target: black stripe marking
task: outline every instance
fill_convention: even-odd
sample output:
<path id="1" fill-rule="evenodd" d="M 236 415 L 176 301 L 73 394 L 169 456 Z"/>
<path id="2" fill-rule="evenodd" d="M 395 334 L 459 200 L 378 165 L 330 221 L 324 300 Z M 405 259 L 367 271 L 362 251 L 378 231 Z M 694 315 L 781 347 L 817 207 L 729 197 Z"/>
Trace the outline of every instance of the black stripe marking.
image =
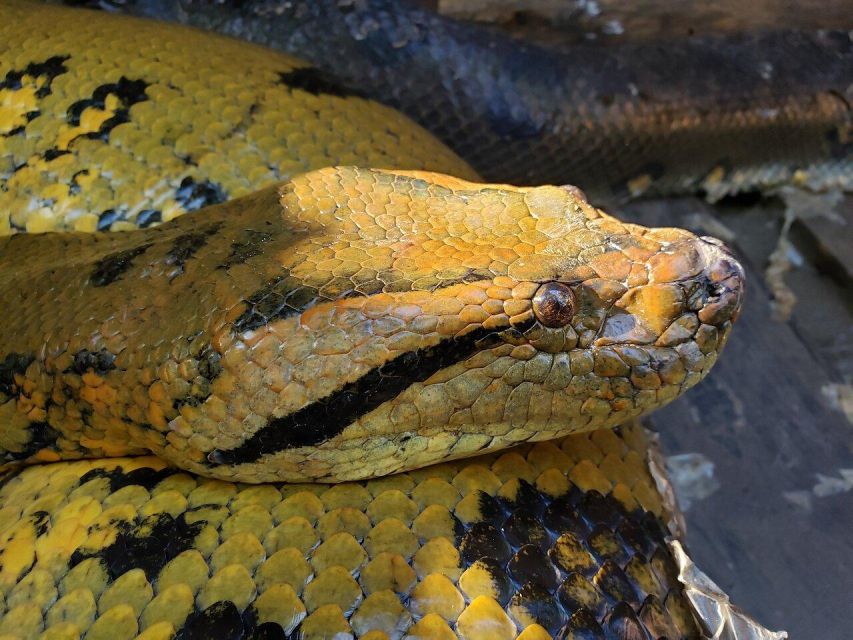
<path id="1" fill-rule="evenodd" d="M 501 343 L 499 335 L 490 330 L 481 328 L 460 337 L 442 341 L 438 345 L 402 354 L 382 365 L 371 370 L 355 381 L 347 384 L 325 398 L 318 400 L 287 416 L 275 418 L 236 448 L 228 450 L 215 450 L 208 456 L 212 464 L 231 465 L 254 462 L 266 455 L 292 448 L 317 445 L 336 436 L 357 419 L 397 396 L 414 383 L 422 382 L 440 370 L 465 360 L 477 352 Z"/>
<path id="2" fill-rule="evenodd" d="M 241 333 L 254 330 L 266 325 L 274 320 L 282 319 L 305 310 L 318 299 L 319 293 L 318 289 L 290 276 L 289 270 L 285 270 L 284 274 L 269 281 L 243 301 L 247 305 L 247 309 L 238 317 L 233 326 L 236 333 Z"/>
<path id="3" fill-rule="evenodd" d="M 98 287 L 106 286 L 118 280 L 122 274 L 128 270 L 132 265 L 133 259 L 144 253 L 147 249 L 151 247 L 153 243 L 147 243 L 134 248 L 114 253 L 96 262 L 90 280 L 93 286 Z"/>
<path id="4" fill-rule="evenodd" d="M 272 234 L 265 232 L 252 229 L 245 229 L 242 233 L 243 237 L 240 239 L 231 243 L 231 252 L 222 264 L 217 267 L 219 269 L 228 269 L 233 266 L 244 263 L 251 258 L 262 254 L 263 250 L 263 244 L 271 242 L 273 238 Z"/>
<path id="5" fill-rule="evenodd" d="M 221 227 L 221 223 L 212 223 L 201 231 L 183 234 L 175 238 L 165 256 L 165 262 L 174 268 L 167 274 L 170 281 L 183 274 L 185 270 L 186 262 L 192 259 L 198 251 L 206 245 L 209 238 L 217 233 Z"/>
<path id="6" fill-rule="evenodd" d="M 315 303 L 326 302 L 357 296 L 371 295 L 379 292 L 402 293 L 417 290 L 435 290 L 459 284 L 473 282 L 492 278 L 494 274 L 472 270 L 460 277 L 436 282 L 425 287 L 417 286 L 410 280 L 396 279 L 399 275 L 398 271 L 391 270 L 374 275 L 364 282 L 354 282 L 355 278 L 338 277 L 333 278 L 319 286 L 308 284 L 291 276 L 289 271 L 285 269 L 283 274 L 270 280 L 242 301 L 248 308 L 234 323 L 234 332 L 240 333 L 257 329 L 275 320 L 280 320 L 304 311 Z M 233 253 L 219 268 L 228 268 L 240 260 L 232 260 Z M 240 248 L 236 243 L 232 245 L 236 251 Z M 258 254 L 257 253 L 249 252 L 248 257 Z"/>

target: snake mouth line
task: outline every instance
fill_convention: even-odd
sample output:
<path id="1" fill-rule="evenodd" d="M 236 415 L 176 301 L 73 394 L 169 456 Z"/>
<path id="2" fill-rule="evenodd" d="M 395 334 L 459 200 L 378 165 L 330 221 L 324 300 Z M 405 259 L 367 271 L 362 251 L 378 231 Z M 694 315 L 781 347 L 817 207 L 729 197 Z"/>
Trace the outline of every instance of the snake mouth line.
<path id="1" fill-rule="evenodd" d="M 424 381 L 439 371 L 467 359 L 478 352 L 503 343 L 499 333 L 491 329 L 480 328 L 458 337 L 444 340 L 434 346 L 404 353 L 373 369 L 329 395 L 311 403 L 289 415 L 271 419 L 267 424 L 235 448 L 226 450 L 215 449 L 208 454 L 208 462 L 213 465 L 234 465 L 255 462 L 263 457 L 283 450 L 318 445 L 338 435 L 348 426 L 384 403 L 395 398 L 413 384 Z"/>

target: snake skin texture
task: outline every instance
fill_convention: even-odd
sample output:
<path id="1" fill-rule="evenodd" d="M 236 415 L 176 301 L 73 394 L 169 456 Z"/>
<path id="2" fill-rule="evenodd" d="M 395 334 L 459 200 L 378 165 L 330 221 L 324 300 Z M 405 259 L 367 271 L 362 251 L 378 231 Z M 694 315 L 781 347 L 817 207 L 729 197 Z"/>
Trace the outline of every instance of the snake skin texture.
<path id="1" fill-rule="evenodd" d="M 338 164 L 436 170 L 467 179 L 477 175 L 447 148 L 396 111 L 350 94 L 301 61 L 258 47 L 184 28 L 168 28 L 150 21 L 135 22 L 88 12 L 33 6 L 5 0 L 0 9 L 0 236 L 13 232 L 124 230 L 170 220 L 181 213 L 237 197 L 307 170 Z"/>
<path id="2" fill-rule="evenodd" d="M 649 436 L 636 424 L 532 441 L 624 422 L 670 400 L 697 382 L 714 363 L 742 303 L 743 273 L 718 242 L 681 231 L 624 224 L 589 205 L 576 188 L 479 185 L 471 167 L 403 115 L 350 93 L 300 60 L 185 28 L 7 1 L 0 6 L 0 214 L 11 237 L 0 239 L 0 294 L 8 306 L 0 341 L 0 447 L 5 464 L 0 489 L 0 638 L 369 638 L 673 639 L 701 637 L 666 542 L 669 517 L 648 466 Z M 395 169 L 318 168 L 342 162 Z M 270 480 L 326 481 L 281 484 Z"/>
<path id="3" fill-rule="evenodd" d="M 853 188 L 853 45 L 848 31 L 776 31 L 619 44 L 577 43 L 566 53 L 518 41 L 500 32 L 444 18 L 404 0 L 157 0 L 100 0 L 112 9 L 192 24 L 267 45 L 303 57 L 360 92 L 401 110 L 452 147 L 489 181 L 517 183 L 569 183 L 579 185 L 595 200 L 665 193 L 704 192 L 711 200 L 744 190 L 767 189 L 790 184 L 816 190 Z"/>
<path id="4" fill-rule="evenodd" d="M 431 173 L 332 168 L 300 175 L 289 182 L 207 210 L 202 223 L 189 216 L 151 229 L 119 234 L 20 234 L 0 242 L 0 294 L 20 311 L 6 322 L 0 347 L 8 377 L 0 417 L 9 426 L 0 445 L 7 460 L 47 460 L 151 452 L 196 473 L 243 481 L 340 481 L 382 475 L 515 444 L 616 425 L 663 405 L 698 382 L 713 366 L 739 310 L 743 285 L 742 268 L 716 243 L 677 229 L 650 229 L 622 223 L 585 203 L 575 191 L 558 187 L 518 188 L 475 184 Z M 554 287 L 570 296 L 569 316 L 555 319 Z M 59 294 L 63 313 L 49 319 Z"/>
<path id="5" fill-rule="evenodd" d="M 664 510 L 643 459 L 648 445 L 643 429 L 633 426 L 581 435 L 364 482 L 333 485 L 238 485 L 195 477 L 148 457 L 74 462 L 27 468 L 0 488 L 0 522 L 8 523 L 0 539 L 0 587 L 4 595 L 0 638 L 169 639 L 320 638 L 521 640 L 615 638 L 699 638 L 699 632 L 682 591 L 660 522 Z"/>

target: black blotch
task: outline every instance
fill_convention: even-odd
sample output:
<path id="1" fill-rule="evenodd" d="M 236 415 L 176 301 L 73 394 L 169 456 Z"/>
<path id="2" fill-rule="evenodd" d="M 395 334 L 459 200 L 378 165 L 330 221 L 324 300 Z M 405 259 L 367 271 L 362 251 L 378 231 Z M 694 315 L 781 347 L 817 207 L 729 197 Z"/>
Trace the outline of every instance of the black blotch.
<path id="1" fill-rule="evenodd" d="M 578 512 L 570 496 L 565 495 L 559 497 L 548 505 L 544 511 L 543 516 L 543 521 L 546 526 L 553 531 L 566 532 L 570 532 L 578 535 L 585 536 L 589 529 L 588 526 Z"/>
<path id="2" fill-rule="evenodd" d="M 640 622 L 631 606 L 624 602 L 620 602 L 613 608 L 607 616 L 604 622 L 605 627 L 615 638 L 629 640 L 648 640 L 649 636 L 645 631 L 644 627 Z"/>
<path id="3" fill-rule="evenodd" d="M 28 367 L 35 359 L 33 355 L 14 352 L 11 352 L 4 357 L 0 364 L 0 390 L 4 395 L 11 396 L 16 394 L 17 390 L 17 385 L 15 382 L 15 375 L 24 375 Z"/>
<path id="4" fill-rule="evenodd" d="M 157 470 L 147 467 L 143 467 L 126 472 L 120 467 L 109 470 L 105 469 L 93 469 L 79 478 L 78 487 L 83 485 L 90 481 L 103 478 L 108 480 L 109 490 L 113 493 L 127 486 L 140 486 L 148 490 L 152 489 L 163 480 L 171 476 L 182 472 L 176 469 L 168 468 Z"/>
<path id="5" fill-rule="evenodd" d="M 622 540 L 635 552 L 647 556 L 653 552 L 655 547 L 655 541 L 648 536 L 639 525 L 632 520 L 626 520 L 620 525 L 617 530 Z"/>
<path id="6" fill-rule="evenodd" d="M 180 275 L 184 273 L 186 262 L 193 258 L 200 249 L 205 246 L 211 236 L 215 235 L 221 227 L 221 223 L 214 223 L 207 226 L 203 231 L 187 233 L 176 237 L 165 255 L 165 263 L 174 267 L 169 274 L 169 279 L 172 280 Z"/>
<path id="7" fill-rule="evenodd" d="M 501 498 L 508 509 L 524 508 L 536 515 L 540 515 L 545 508 L 546 503 L 538 489 L 526 480 L 520 479 L 513 500 L 506 498 Z"/>
<path id="8" fill-rule="evenodd" d="M 191 613 L 185 621 L 183 626 L 175 636 L 175 640 L 206 640 L 214 638 L 218 640 L 241 640 L 244 636 L 244 624 L 240 612 L 232 601 L 220 601 L 211 605 L 203 611 Z"/>
<path id="9" fill-rule="evenodd" d="M 363 93 L 345 86 L 336 78 L 330 74 L 315 67 L 303 67 L 287 72 L 279 73 L 280 82 L 289 88 L 305 91 L 315 96 L 321 94 L 339 97 L 366 97 Z"/>
<path id="10" fill-rule="evenodd" d="M 466 567 L 481 559 L 491 559 L 502 567 L 508 562 L 512 555 L 512 551 L 507 541 L 493 525 L 483 522 L 479 522 L 472 525 L 466 533 L 460 544 L 459 550 Z"/>
<path id="11" fill-rule="evenodd" d="M 282 319 L 303 311 L 319 298 L 320 294 L 318 289 L 290 276 L 289 271 L 285 270 L 284 274 L 276 277 L 266 283 L 242 301 L 248 308 L 234 321 L 234 333 L 241 333 L 254 330 L 266 325 L 274 320 Z"/>
<path id="12" fill-rule="evenodd" d="M 78 550 L 73 553 L 70 562 L 72 567 L 89 558 L 101 558 L 111 579 L 115 580 L 126 572 L 137 568 L 143 570 L 148 580 L 153 582 L 164 566 L 180 553 L 193 547 L 195 539 L 206 524 L 203 520 L 190 524 L 186 522 L 184 513 L 175 518 L 168 514 L 158 514 L 147 517 L 136 526 L 124 521 L 117 523 L 117 534 L 113 543 L 99 550 L 91 552 Z"/>
<path id="13" fill-rule="evenodd" d="M 185 177 L 181 182 L 174 196 L 176 202 L 187 212 L 193 211 L 203 207 L 224 202 L 228 197 L 221 186 L 208 180 L 201 182 L 196 182 L 192 177 Z"/>
<path id="14" fill-rule="evenodd" d="M 287 640 L 288 637 L 280 625 L 274 622 L 266 622 L 259 625 L 254 629 L 249 637 L 252 640 Z"/>
<path id="15" fill-rule="evenodd" d="M 667 547 L 663 545 L 656 549 L 648 562 L 655 567 L 656 572 L 663 581 L 671 585 L 675 585 L 679 584 L 678 576 L 679 571 L 672 557 L 667 551 Z"/>
<path id="16" fill-rule="evenodd" d="M 123 76 L 115 83 L 102 84 L 94 89 L 92 97 L 77 101 L 69 106 L 66 113 L 66 121 L 73 126 L 79 126 L 82 112 L 91 107 L 104 110 L 108 95 L 115 95 L 121 103 L 121 108 L 116 109 L 113 115 L 102 123 L 97 131 L 84 134 L 87 138 L 107 140 L 112 129 L 118 125 L 129 121 L 129 109 L 133 105 L 147 100 L 146 90 L 149 84 L 142 80 L 132 80 Z"/>
<path id="17" fill-rule="evenodd" d="M 556 569 L 542 549 L 534 544 L 525 544 L 513 555 L 508 564 L 508 569 L 514 581 L 519 584 L 531 583 L 537 585 L 550 592 L 554 591 L 560 583 L 558 573 Z"/>
<path id="18" fill-rule="evenodd" d="M 37 537 L 45 534 L 50 528 L 50 514 L 42 510 L 31 513 L 30 518 L 36 530 Z"/>
<path id="19" fill-rule="evenodd" d="M 244 610 L 242 616 L 244 631 L 244 637 L 254 640 L 286 640 L 287 636 L 282 628 L 278 623 L 272 622 L 266 622 L 258 625 L 259 613 L 255 607 L 254 602 Z"/>
<path id="20" fill-rule="evenodd" d="M 222 264 L 216 267 L 220 269 L 227 269 L 235 265 L 244 263 L 252 257 L 262 254 L 263 249 L 262 245 L 271 241 L 273 236 L 268 233 L 251 229 L 247 229 L 242 232 L 243 238 L 231 243 L 231 252 Z"/>
<path id="21" fill-rule="evenodd" d="M 49 162 L 57 158 L 71 153 L 67 150 L 63 150 L 52 148 L 45 151 L 42 155 L 43 159 Z"/>
<path id="22" fill-rule="evenodd" d="M 639 604 L 639 599 L 636 591 L 622 569 L 617 564 L 610 560 L 606 560 L 594 577 L 594 582 L 600 589 L 604 593 L 614 601 L 618 602 L 621 601 Z"/>
<path id="23" fill-rule="evenodd" d="M 481 517 L 481 521 L 490 523 L 496 526 L 500 526 L 506 516 L 506 511 L 497 499 L 485 492 L 478 490 L 478 496 L 477 496 L 479 512 Z"/>
<path id="24" fill-rule="evenodd" d="M 121 275 L 131 267 L 134 259 L 141 255 L 151 247 L 153 243 L 147 243 L 137 247 L 117 252 L 97 261 L 90 277 L 90 281 L 93 286 L 100 287 L 106 286 L 120 279 Z"/>
<path id="25" fill-rule="evenodd" d="M 115 221 L 117 221 L 121 217 L 119 212 L 114 209 L 108 209 L 99 214 L 97 229 L 99 231 L 107 231 Z M 77 188 L 79 192 L 79 186 Z"/>
<path id="26" fill-rule="evenodd" d="M 579 505 L 578 511 L 583 514 L 584 518 L 593 526 L 603 524 L 609 527 L 613 527 L 620 521 L 620 517 L 624 510 L 615 498 L 609 495 L 605 497 L 597 491 L 593 490 L 585 493 Z"/>
<path id="27" fill-rule="evenodd" d="M 505 562 L 501 562 L 489 557 L 482 557 L 475 561 L 488 572 L 493 586 L 496 592 L 496 601 L 503 606 L 507 605 L 515 591 L 515 586 L 505 569 Z"/>
<path id="28" fill-rule="evenodd" d="M 147 209 L 138 213 L 135 221 L 137 226 L 140 228 L 146 228 L 154 224 L 162 221 L 162 212 L 157 210 Z"/>
<path id="29" fill-rule="evenodd" d="M 572 614 L 579 611 L 585 611 L 592 616 L 593 621 L 603 616 L 607 609 L 607 600 L 598 588 L 578 573 L 572 572 L 563 582 L 557 592 L 558 599 L 568 613 Z M 575 596 L 579 593 L 585 594 L 581 600 Z M 592 611 L 587 607 L 593 607 Z"/>
<path id="30" fill-rule="evenodd" d="M 670 535 L 658 518 L 649 512 L 644 512 L 640 522 L 647 536 L 654 541 L 657 546 L 666 545 L 666 540 Z"/>
<path id="31" fill-rule="evenodd" d="M 637 616 L 653 638 L 677 638 L 681 635 L 678 631 L 674 622 L 666 611 L 664 606 L 660 599 L 655 595 L 649 595 L 645 599 Z"/>
<path id="32" fill-rule="evenodd" d="M 512 323 L 512 329 L 518 333 L 521 337 L 523 336 L 537 325 L 536 317 L 531 313 L 530 316 L 522 320 Z"/>
<path id="33" fill-rule="evenodd" d="M 516 499 L 496 498 L 481 492 L 476 498 L 479 507 L 478 522 L 469 524 L 459 543 L 463 569 L 467 569 L 475 562 L 487 570 L 503 607 L 510 603 L 527 611 L 555 637 L 611 640 L 624 637 L 604 632 L 602 626 L 611 619 L 623 629 L 634 630 L 633 621 L 623 623 L 624 614 L 610 613 L 622 601 L 639 609 L 639 598 L 646 594 L 639 585 L 635 587 L 621 566 L 636 562 L 648 562 L 660 576 L 662 597 L 681 594 L 682 589 L 677 577 L 677 570 L 662 537 L 663 527 L 656 516 L 639 508 L 630 511 L 611 495 L 603 496 L 595 491 L 585 492 L 574 486 L 557 499 L 540 491 L 532 484 L 520 485 L 512 494 Z M 536 542 L 543 526 L 547 529 L 547 539 L 554 541 L 565 535 L 563 552 L 586 552 L 588 560 L 558 564 L 555 549 L 544 551 Z M 653 629 L 664 629 L 673 620 L 666 612 L 654 617 L 649 613 L 639 619 L 644 634 Z M 619 548 L 616 554 L 625 559 L 624 565 L 592 553 L 598 537 Z M 615 526 L 608 531 L 600 521 L 615 522 Z M 694 637 L 695 628 L 685 630 L 684 635 Z M 636 636 L 646 640 L 666 634 Z M 587 520 L 585 510 L 588 505 L 593 512 Z M 522 541 L 521 545 L 512 553 L 516 544 Z"/>
<path id="34" fill-rule="evenodd" d="M 414 383 L 424 381 L 438 371 L 465 360 L 476 352 L 503 342 L 501 338 L 488 329 L 477 329 L 461 337 L 445 340 L 434 346 L 405 353 L 370 371 L 326 397 L 316 401 L 285 417 L 273 419 L 236 448 L 229 450 L 215 450 L 208 456 L 211 463 L 231 465 L 255 461 L 264 455 L 290 448 L 315 445 L 334 437 L 355 420 L 395 397 Z"/>
<path id="35" fill-rule="evenodd" d="M 8 462 L 25 460 L 31 457 L 41 450 L 54 447 L 60 435 L 58 431 L 54 430 L 47 422 L 32 422 L 27 425 L 26 430 L 29 434 L 30 438 L 22 450 L 18 452 L 5 450 L 2 455 L 4 460 Z"/>
<path id="36" fill-rule="evenodd" d="M 528 613 L 536 622 L 547 630 L 554 637 L 566 622 L 566 617 L 551 594 L 539 585 L 531 583 L 527 583 L 512 597 L 511 606 L 520 608 Z"/>
<path id="37" fill-rule="evenodd" d="M 582 607 L 575 612 L 570 618 L 568 622 L 560 633 L 559 638 L 570 638 L 573 640 L 605 640 L 605 635 L 603 630 L 596 619 L 595 615 L 587 609 Z"/>
<path id="38" fill-rule="evenodd" d="M 284 269 L 284 273 L 269 281 L 243 301 L 247 308 L 234 322 L 234 333 L 241 333 L 254 330 L 267 325 L 274 320 L 281 320 L 304 311 L 319 300 L 334 300 L 355 292 L 345 291 L 328 291 L 322 292 L 316 287 L 306 284 L 301 280 L 290 275 L 290 271 Z"/>
<path id="39" fill-rule="evenodd" d="M 47 78 L 42 85 L 35 93 L 36 97 L 43 98 L 50 94 L 52 81 L 58 76 L 68 71 L 64 63 L 71 57 L 64 56 L 53 56 L 40 63 L 30 63 L 22 70 L 10 70 L 0 83 L 0 89 L 18 90 L 22 88 L 22 81 L 24 76 L 29 76 L 35 78 L 43 76 Z M 32 119 L 28 113 L 28 119 Z"/>
<path id="40" fill-rule="evenodd" d="M 81 375 L 89 371 L 101 376 L 116 368 L 114 363 L 116 356 L 103 347 L 100 351 L 94 352 L 87 349 L 81 350 L 74 354 L 72 365 L 65 371 L 75 373 Z"/>
<path id="41" fill-rule="evenodd" d="M 603 526 L 597 526 L 590 534 L 587 540 L 589 548 L 602 560 L 611 560 L 617 564 L 624 566 L 630 558 L 622 540 L 608 528 Z"/>
<path id="42" fill-rule="evenodd" d="M 82 189 L 77 177 L 89 175 L 89 169 L 84 169 L 74 173 L 69 182 L 69 193 L 72 195 L 76 195 L 80 193 Z M 114 210 L 110 209 L 103 212 L 99 215 L 99 223 L 98 230 L 103 230 L 100 225 L 100 217 Z"/>
<path id="43" fill-rule="evenodd" d="M 533 509 L 522 508 L 513 512 L 503 525 L 503 530 L 510 544 L 517 548 L 527 542 L 535 544 L 542 550 L 547 549 L 550 543 L 549 535 L 542 523 L 540 518 Z"/>
<path id="44" fill-rule="evenodd" d="M 222 372 L 221 357 L 219 353 L 208 344 L 196 355 L 198 374 L 203 380 L 203 382 L 193 381 L 193 387 L 191 393 L 184 397 L 176 399 L 173 403 L 173 407 L 177 410 L 186 405 L 193 406 L 197 406 L 203 403 L 211 394 L 210 383 Z"/>
<path id="45" fill-rule="evenodd" d="M 200 375 L 209 381 L 214 380 L 222 371 L 221 356 L 212 346 L 208 345 L 200 352 L 198 358 L 199 362 L 198 369 Z"/>

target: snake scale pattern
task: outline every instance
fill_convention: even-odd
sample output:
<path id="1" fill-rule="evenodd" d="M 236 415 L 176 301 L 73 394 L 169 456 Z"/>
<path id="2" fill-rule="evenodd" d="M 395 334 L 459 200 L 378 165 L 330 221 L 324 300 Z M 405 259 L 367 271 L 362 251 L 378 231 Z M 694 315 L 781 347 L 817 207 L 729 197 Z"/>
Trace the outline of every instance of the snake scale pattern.
<path id="1" fill-rule="evenodd" d="M 743 272 L 718 241 L 675 229 L 649 229 L 621 222 L 592 207 L 576 188 L 480 185 L 473 169 L 405 116 L 352 93 L 297 59 L 229 39 L 145 21 L 4 1 L 0 7 L 0 230 L 0 293 L 6 312 L 0 346 L 0 600 L 0 638 L 353 638 L 695 638 L 701 636 L 666 542 L 669 511 L 648 468 L 649 436 L 634 419 L 670 401 L 700 380 L 714 364 L 742 304 Z"/>

